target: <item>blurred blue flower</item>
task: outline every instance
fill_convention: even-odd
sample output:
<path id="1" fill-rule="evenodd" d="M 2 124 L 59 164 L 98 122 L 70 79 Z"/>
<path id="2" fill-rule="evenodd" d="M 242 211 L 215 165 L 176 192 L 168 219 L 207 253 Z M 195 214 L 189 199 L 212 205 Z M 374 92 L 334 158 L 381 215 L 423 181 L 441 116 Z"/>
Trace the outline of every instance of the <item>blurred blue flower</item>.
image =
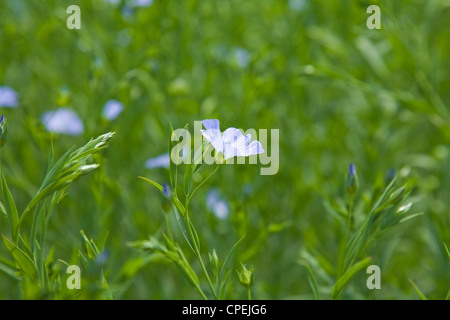
<path id="1" fill-rule="evenodd" d="M 250 61 L 250 54 L 247 50 L 240 48 L 235 48 L 234 53 L 234 58 L 235 58 L 237 63 L 240 68 L 244 68 L 247 67 Z"/>
<path id="2" fill-rule="evenodd" d="M 297 12 L 302 10 L 303 9 L 306 2 L 305 0 L 289 0 L 288 3 L 288 7 L 292 10 Z"/>
<path id="3" fill-rule="evenodd" d="M 220 197 L 216 189 L 212 188 L 207 195 L 206 201 L 206 205 L 208 209 L 208 210 L 212 211 L 217 218 L 222 219 L 226 219 L 229 215 L 229 209 L 228 204 L 226 200 Z"/>
<path id="4" fill-rule="evenodd" d="M 354 176 L 356 172 L 355 167 L 353 161 L 351 164 L 350 162 L 349 168 L 349 172 L 350 176 Z"/>
<path id="5" fill-rule="evenodd" d="M 170 199 L 170 191 L 169 187 L 167 183 L 164 183 L 163 186 L 163 192 L 164 196 L 168 199 Z"/>
<path id="6" fill-rule="evenodd" d="M 49 111 L 44 113 L 41 118 L 44 125 L 49 132 L 65 134 L 75 136 L 82 134 L 84 131 L 84 126 L 82 121 L 79 117 L 73 110 L 66 108 L 61 108 L 54 111 Z"/>
<path id="7" fill-rule="evenodd" d="M 207 119 L 202 121 L 202 123 L 206 130 L 201 130 L 201 132 L 204 137 L 214 148 L 218 152 L 222 152 L 224 156 L 225 160 L 237 156 L 244 156 L 244 157 L 257 154 L 264 153 L 261 143 L 257 140 L 250 142 L 251 138 L 250 134 L 244 136 L 240 130 L 232 127 L 225 130 L 222 135 L 220 128 L 219 120 L 213 119 Z"/>
<path id="8" fill-rule="evenodd" d="M 149 158 L 146 162 L 146 167 L 147 169 L 162 168 L 166 168 L 170 166 L 170 160 L 169 153 L 166 153 L 150 159 Z"/>
<path id="9" fill-rule="evenodd" d="M 98 265 L 104 265 L 107 261 L 110 256 L 110 254 L 109 250 L 105 249 L 98 254 L 95 259 L 95 263 Z"/>
<path id="10" fill-rule="evenodd" d="M 14 91 L 11 87 L 5 86 L 0 86 L 0 107 L 14 108 L 18 106 L 18 96 L 15 90 Z"/>
<path id="11" fill-rule="evenodd" d="M 131 0 L 130 3 L 131 6 L 136 7 L 147 7 L 151 5 L 152 5 L 154 0 Z"/>
<path id="12" fill-rule="evenodd" d="M 103 108 L 103 115 L 106 119 L 111 120 L 113 120 L 117 118 L 123 110 L 123 106 L 121 102 L 117 101 L 118 100 L 111 99 L 106 102 Z"/>
<path id="13" fill-rule="evenodd" d="M 395 176 L 396 172 L 394 168 L 391 168 L 388 173 L 388 179 L 389 181 L 393 179 Z"/>

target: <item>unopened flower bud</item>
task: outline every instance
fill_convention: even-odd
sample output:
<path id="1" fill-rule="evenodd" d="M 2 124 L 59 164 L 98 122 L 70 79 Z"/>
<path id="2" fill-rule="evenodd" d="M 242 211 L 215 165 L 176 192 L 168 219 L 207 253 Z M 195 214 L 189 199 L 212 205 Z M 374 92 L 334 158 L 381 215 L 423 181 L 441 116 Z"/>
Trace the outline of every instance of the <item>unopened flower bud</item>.
<path id="1" fill-rule="evenodd" d="M 92 164 L 88 165 L 84 165 L 79 169 L 79 173 L 82 174 L 82 175 L 87 174 L 96 169 L 101 165 L 98 164 Z"/>
<path id="2" fill-rule="evenodd" d="M 6 143 L 7 135 L 7 127 L 6 118 L 2 115 L 0 119 L 0 148 Z"/>
<path id="3" fill-rule="evenodd" d="M 163 193 L 162 206 L 163 209 L 167 214 L 170 210 L 172 205 L 170 188 L 169 187 L 167 183 L 164 183 L 162 193 Z"/>
<path id="4" fill-rule="evenodd" d="M 394 178 L 396 174 L 396 173 L 395 169 L 391 168 L 388 173 L 386 177 L 385 182 L 386 185 L 390 183 Z"/>
<path id="5" fill-rule="evenodd" d="M 359 180 L 357 174 L 356 169 L 353 163 L 350 163 L 349 168 L 349 172 L 348 172 L 345 184 L 347 192 L 351 195 L 354 195 L 357 191 L 359 187 Z"/>
<path id="6" fill-rule="evenodd" d="M 237 271 L 238 276 L 240 284 L 243 286 L 247 289 L 250 289 L 252 286 L 254 282 L 254 270 L 253 266 L 249 269 L 247 269 L 245 265 L 241 263 L 242 269 L 242 271 Z"/>

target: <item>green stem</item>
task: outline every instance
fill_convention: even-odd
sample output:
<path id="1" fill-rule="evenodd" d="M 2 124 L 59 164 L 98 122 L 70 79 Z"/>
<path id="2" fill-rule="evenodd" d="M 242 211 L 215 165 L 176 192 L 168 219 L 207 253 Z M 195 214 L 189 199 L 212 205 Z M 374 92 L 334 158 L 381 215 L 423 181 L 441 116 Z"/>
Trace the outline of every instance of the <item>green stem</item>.
<path id="1" fill-rule="evenodd" d="M 216 166 L 214 170 L 196 187 L 188 196 L 187 194 L 186 206 L 186 210 L 187 210 L 194 195 L 206 181 L 210 179 L 218 170 L 219 169 L 219 165 L 216 164 Z"/>
<path id="2" fill-rule="evenodd" d="M 249 288 L 247 288 L 247 294 L 248 300 L 252 300 L 251 295 L 251 289 Z"/>
<path id="3" fill-rule="evenodd" d="M 345 242 L 345 243 L 347 247 L 348 243 L 350 235 L 352 221 L 353 201 L 353 197 L 351 197 L 349 201 L 349 207 L 347 221 L 347 228 Z"/>
<path id="4" fill-rule="evenodd" d="M 216 300 L 218 299 L 217 295 L 209 275 L 203 261 L 197 242 L 195 238 L 191 227 L 191 223 L 189 217 L 189 209 L 186 205 L 186 213 L 184 218 L 190 238 L 191 238 L 195 253 L 199 261 L 203 271 L 206 277 L 208 284 L 213 295 Z"/>
<path id="5" fill-rule="evenodd" d="M 169 238 L 173 243 L 174 239 L 173 241 L 173 235 L 171 230 L 169 218 L 169 214 L 167 213 L 165 213 L 166 226 L 169 237 Z"/>
<path id="6" fill-rule="evenodd" d="M 197 249 L 199 248 L 195 248 L 196 250 L 196 254 L 201 266 L 204 273 L 207 279 L 208 284 L 213 295 L 216 300 L 218 299 L 216 292 L 211 280 L 208 272 L 205 266 L 199 250 Z"/>
<path id="7" fill-rule="evenodd" d="M 198 286 L 195 287 L 204 300 L 208 300 L 208 299 L 202 289 Z"/>
<path id="8" fill-rule="evenodd" d="M 348 207 L 347 222 L 345 238 L 344 237 L 343 246 L 344 246 L 341 252 L 342 252 L 339 259 L 338 275 L 337 280 L 345 273 L 345 265 L 346 265 L 344 256 L 345 258 L 346 256 L 349 243 L 351 228 L 353 211 L 353 196 L 351 196 L 349 202 Z"/>

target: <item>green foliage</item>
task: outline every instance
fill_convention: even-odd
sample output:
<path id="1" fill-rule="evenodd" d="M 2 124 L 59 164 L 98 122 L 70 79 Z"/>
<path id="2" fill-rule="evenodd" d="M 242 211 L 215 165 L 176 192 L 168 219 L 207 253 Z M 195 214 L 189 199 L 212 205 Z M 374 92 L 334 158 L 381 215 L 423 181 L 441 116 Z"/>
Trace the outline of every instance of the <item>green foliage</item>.
<path id="1" fill-rule="evenodd" d="M 19 105 L 15 108 L 0 107 L 5 117 L 0 126 L 0 234 L 0 299 L 133 299 L 248 298 L 235 273 L 241 261 L 255 267 L 256 277 L 250 292 L 255 299 L 449 299 L 450 187 L 450 41 L 450 12 L 447 1 L 341 1 L 311 0 L 296 10 L 288 0 L 230 1 L 187 0 L 183 1 L 154 1 L 150 7 L 126 8 L 128 1 L 80 0 L 81 30 L 66 29 L 67 8 L 73 1 L 24 1 L 0 0 L 0 86 L 10 86 L 18 93 Z M 260 176 L 261 165 L 185 165 L 146 169 L 145 161 L 172 149 L 171 131 L 201 119 L 219 119 L 224 127 L 280 129 L 280 171 L 274 176 Z M 42 123 L 42 113 L 61 107 L 72 108 L 82 119 L 85 130 L 79 137 L 48 133 Z M 212 187 L 226 200 L 230 215 L 225 219 L 216 218 L 206 201 Z M 382 290 L 368 290 L 365 269 L 368 261 L 381 267 Z M 69 290 L 66 286 L 68 264 L 81 266 L 82 290 Z M 368 30 L 366 24 L 368 4 L 378 4 L 381 9 L 381 30 Z M 123 102 L 124 110 L 116 120 L 106 120 L 101 109 L 110 98 Z M 164 183 L 170 186 L 169 210 L 162 209 Z M 104 149 L 102 132 L 116 132 L 109 149 Z M 347 179 L 350 161 L 357 167 L 357 180 Z M 394 180 L 388 172 L 393 168 L 397 172 Z M 91 141 L 80 149 L 71 148 Z"/>
<path id="2" fill-rule="evenodd" d="M 53 207 L 59 202 L 64 195 L 67 188 L 82 175 L 86 174 L 99 166 L 98 164 L 88 165 L 87 161 L 96 153 L 105 148 L 108 141 L 114 133 L 108 133 L 91 140 L 87 144 L 73 152 L 66 152 L 53 166 L 50 158 L 49 168 L 40 188 L 19 217 L 18 211 L 14 200 L 5 178 L 2 173 L 2 181 L 3 199 L 6 199 L 7 207 L 3 206 L 4 211 L 8 218 L 10 233 L 12 241 L 2 234 L 3 241 L 14 262 L 10 262 L 2 257 L 1 270 L 19 283 L 22 287 L 26 298 L 57 298 L 60 294 L 59 286 L 62 286 L 59 275 L 49 270 L 50 264 L 54 262 L 53 250 L 45 257 L 43 250 L 45 236 Z M 88 258 L 92 260 L 99 255 L 99 251 L 92 240 L 88 240 L 86 236 L 82 230 L 82 236 L 86 243 Z M 22 226 L 25 219 L 30 213 L 34 214 L 30 229 Z M 27 228 L 30 233 L 30 237 L 23 237 L 22 234 L 26 234 Z"/>

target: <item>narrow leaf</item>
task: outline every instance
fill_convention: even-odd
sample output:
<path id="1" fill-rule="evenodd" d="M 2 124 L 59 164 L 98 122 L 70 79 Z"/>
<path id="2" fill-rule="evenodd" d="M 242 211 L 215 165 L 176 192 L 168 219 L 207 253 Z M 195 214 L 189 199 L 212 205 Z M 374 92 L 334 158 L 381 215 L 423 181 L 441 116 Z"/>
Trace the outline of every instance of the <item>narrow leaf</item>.
<path id="1" fill-rule="evenodd" d="M 187 226 L 180 212 L 177 211 L 179 210 L 175 210 L 175 214 L 177 222 L 179 226 L 186 241 L 192 250 L 195 252 L 193 243 L 192 243 L 189 232 L 188 231 Z"/>
<path id="2" fill-rule="evenodd" d="M 312 289 L 316 300 L 321 300 L 320 292 L 319 291 L 317 282 L 316 278 L 309 265 L 306 261 L 300 261 L 301 264 L 306 268 L 308 275 L 308 280 L 310 285 Z"/>
<path id="3" fill-rule="evenodd" d="M 450 251 L 446 244 L 447 243 L 443 243 L 444 247 L 445 247 L 448 258 L 450 259 Z"/>
<path id="4" fill-rule="evenodd" d="M 151 184 L 161 191 L 162 193 L 163 189 L 163 186 L 162 186 L 156 182 L 147 178 L 139 176 L 137 177 Z"/>
<path id="5" fill-rule="evenodd" d="M 10 277 L 16 280 L 20 280 L 21 279 L 18 275 L 18 270 L 14 267 L 10 266 L 9 264 L 5 263 L 1 260 L 3 260 L 0 256 L 0 271 L 1 271 Z"/>
<path id="6" fill-rule="evenodd" d="M 24 273 L 30 277 L 33 281 L 37 280 L 38 276 L 38 272 L 35 264 L 30 257 L 26 255 L 23 251 L 14 244 L 7 239 L 3 234 L 2 236 L 3 240 L 7 248 L 10 252 L 14 259 L 17 264 Z"/>
<path id="7" fill-rule="evenodd" d="M 220 293 L 222 291 L 222 287 L 226 282 L 224 278 L 227 265 L 230 258 L 232 254 L 235 250 L 239 243 L 245 238 L 246 234 L 244 234 L 234 245 L 231 249 L 223 263 L 221 270 L 219 274 L 218 286 L 218 290 L 215 291 Z"/>
<path id="8" fill-rule="evenodd" d="M 359 271 L 370 263 L 371 259 L 372 258 L 368 257 L 356 263 L 345 272 L 337 281 L 332 291 L 332 296 L 333 298 L 337 298 L 341 293 L 351 278 Z"/>
<path id="9" fill-rule="evenodd" d="M 172 199 L 176 207 L 183 217 L 186 215 L 186 211 L 185 207 L 184 207 L 176 196 L 172 196 Z"/>
<path id="10" fill-rule="evenodd" d="M 400 223 L 402 223 L 409 220 L 414 218 L 418 216 L 420 216 L 424 214 L 423 212 L 419 212 L 421 213 L 417 213 L 411 214 L 405 217 L 400 220 Z"/>
<path id="11" fill-rule="evenodd" d="M 8 216 L 8 220 L 10 225 L 11 233 L 12 238 L 14 243 L 17 243 L 18 237 L 18 232 L 19 218 L 17 208 L 8 186 L 5 178 L 3 174 L 2 175 L 2 179 L 3 189 L 4 195 L 6 199 L 9 213 Z"/>
<path id="12" fill-rule="evenodd" d="M 412 279 L 409 279 L 410 282 L 416 292 L 422 301 L 423 300 L 428 300 L 427 298 L 414 282 Z"/>

